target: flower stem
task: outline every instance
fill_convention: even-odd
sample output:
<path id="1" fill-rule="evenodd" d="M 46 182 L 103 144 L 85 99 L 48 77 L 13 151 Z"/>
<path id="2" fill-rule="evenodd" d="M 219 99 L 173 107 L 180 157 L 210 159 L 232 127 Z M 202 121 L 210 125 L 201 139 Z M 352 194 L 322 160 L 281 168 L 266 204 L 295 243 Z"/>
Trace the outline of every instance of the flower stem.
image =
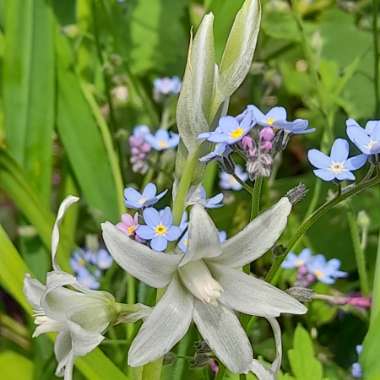
<path id="1" fill-rule="evenodd" d="M 366 267 L 365 253 L 361 246 L 359 229 L 353 211 L 349 205 L 347 208 L 347 219 L 349 226 L 351 234 L 355 256 L 357 266 L 358 270 L 360 284 L 360 288 L 363 295 L 367 296 L 369 292 L 369 285 Z"/>
<path id="2" fill-rule="evenodd" d="M 303 236 L 320 218 L 322 216 L 334 207 L 343 201 L 360 192 L 380 183 L 380 176 L 378 175 L 367 181 L 362 182 L 355 186 L 349 186 L 342 191 L 341 195 L 336 197 L 322 205 L 307 218 L 304 221 L 290 240 L 287 245 L 282 255 L 276 257 L 269 271 L 266 276 L 266 280 L 272 283 L 276 283 L 281 265 L 287 255 L 295 245 Z"/>
<path id="3" fill-rule="evenodd" d="M 380 117 L 380 90 L 379 85 L 380 81 L 379 74 L 379 59 L 380 55 L 379 46 L 379 35 L 378 24 L 379 4 L 379 0 L 372 0 L 373 8 L 373 16 L 372 31 L 373 35 L 374 55 L 374 87 L 375 109 L 375 118 Z"/>
<path id="4" fill-rule="evenodd" d="M 260 208 L 261 193 L 263 181 L 263 177 L 257 177 L 254 183 L 253 192 L 252 190 L 251 197 L 251 210 L 250 221 L 252 221 L 259 214 Z"/>

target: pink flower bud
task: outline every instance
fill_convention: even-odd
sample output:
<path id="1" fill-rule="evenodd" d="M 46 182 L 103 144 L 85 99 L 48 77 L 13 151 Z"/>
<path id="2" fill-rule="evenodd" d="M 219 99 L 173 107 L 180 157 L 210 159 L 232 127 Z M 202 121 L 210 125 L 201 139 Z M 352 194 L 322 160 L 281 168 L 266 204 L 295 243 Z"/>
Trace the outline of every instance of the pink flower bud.
<path id="1" fill-rule="evenodd" d="M 259 135 L 261 140 L 269 142 L 273 140 L 275 134 L 272 128 L 270 127 L 266 127 L 261 130 Z"/>

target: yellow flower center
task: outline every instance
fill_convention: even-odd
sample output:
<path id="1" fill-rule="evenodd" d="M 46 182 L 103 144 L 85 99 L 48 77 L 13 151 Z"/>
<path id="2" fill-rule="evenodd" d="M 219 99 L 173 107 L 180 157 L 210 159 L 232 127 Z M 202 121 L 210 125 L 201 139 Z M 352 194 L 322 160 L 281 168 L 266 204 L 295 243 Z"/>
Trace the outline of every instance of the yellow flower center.
<path id="1" fill-rule="evenodd" d="M 269 126 L 272 126 L 275 121 L 276 120 L 272 117 L 267 118 L 267 121 L 266 121 Z"/>
<path id="2" fill-rule="evenodd" d="M 128 227 L 127 230 L 128 235 L 130 235 L 134 234 L 135 230 L 136 232 L 136 226 L 134 225 L 132 225 Z"/>
<path id="3" fill-rule="evenodd" d="M 334 172 L 335 173 L 340 173 L 345 170 L 344 165 L 343 163 L 337 162 L 333 162 L 330 166 L 330 170 Z"/>
<path id="4" fill-rule="evenodd" d="M 303 266 L 304 264 L 304 260 L 300 259 L 297 259 L 295 263 L 296 266 L 299 267 Z"/>
<path id="5" fill-rule="evenodd" d="M 159 143 L 158 144 L 161 149 L 167 148 L 168 146 L 168 144 L 166 140 L 159 140 Z"/>
<path id="6" fill-rule="evenodd" d="M 243 136 L 244 132 L 243 128 L 239 127 L 230 132 L 230 137 L 236 139 L 234 138 L 238 138 L 242 136 Z"/>
<path id="7" fill-rule="evenodd" d="M 165 226 L 162 224 L 158 224 L 155 228 L 155 232 L 156 234 L 161 236 L 166 234 L 167 230 L 166 226 Z"/>
<path id="8" fill-rule="evenodd" d="M 81 266 L 85 266 L 86 265 L 86 261 L 82 258 L 81 257 L 78 261 L 78 264 Z"/>
<path id="9" fill-rule="evenodd" d="M 322 271 L 318 270 L 316 270 L 314 274 L 315 274 L 315 276 L 319 279 L 323 277 L 324 277 L 324 273 Z"/>
<path id="10" fill-rule="evenodd" d="M 142 205 L 146 202 L 147 199 L 145 197 L 141 197 L 138 202 L 141 206 Z"/>

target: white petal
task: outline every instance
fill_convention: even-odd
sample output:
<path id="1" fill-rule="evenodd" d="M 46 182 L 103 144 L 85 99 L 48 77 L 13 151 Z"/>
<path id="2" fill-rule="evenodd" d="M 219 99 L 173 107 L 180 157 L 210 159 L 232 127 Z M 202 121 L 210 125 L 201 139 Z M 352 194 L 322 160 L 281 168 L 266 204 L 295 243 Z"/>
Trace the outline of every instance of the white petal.
<path id="1" fill-rule="evenodd" d="M 41 335 L 42 334 L 53 332 L 59 332 L 63 330 L 65 326 L 65 323 L 61 321 L 57 321 L 48 317 L 44 316 L 37 316 L 35 319 L 35 323 L 38 324 L 38 325 L 33 334 L 33 337 L 37 337 Z"/>
<path id="2" fill-rule="evenodd" d="M 73 196 L 67 196 L 61 204 L 59 208 L 56 220 L 54 224 L 52 234 L 51 249 L 52 259 L 52 263 L 54 270 L 61 270 L 56 262 L 55 258 L 57 251 L 59 240 L 59 227 L 64 216 L 64 215 L 69 207 L 74 203 L 80 200 L 78 199 L 80 198 Z"/>
<path id="3" fill-rule="evenodd" d="M 250 223 L 239 233 L 232 238 L 226 241 L 222 246 L 222 253 L 219 257 L 208 259 L 216 262 L 235 267 L 240 267 L 253 261 L 258 258 L 271 248 L 280 236 L 286 225 L 288 216 L 291 210 L 291 204 L 288 198 L 284 197 L 271 208 L 261 214 Z"/>
<path id="4" fill-rule="evenodd" d="M 250 371 L 254 373 L 256 376 L 258 380 L 276 380 L 275 376 L 270 372 L 272 371 L 267 370 L 259 361 L 254 359 L 251 364 Z"/>
<path id="5" fill-rule="evenodd" d="M 278 316 L 282 313 L 302 314 L 307 311 L 306 307 L 286 293 L 264 281 L 256 278 L 252 275 L 248 275 L 239 270 L 220 265 L 208 265 L 216 280 L 220 283 L 224 290 L 220 297 L 220 301 L 229 307 L 243 313 L 257 316 L 270 317 Z"/>
<path id="6" fill-rule="evenodd" d="M 109 251 L 117 263 L 125 270 L 133 276 L 153 287 L 159 288 L 164 287 L 169 283 L 183 255 L 158 253 L 152 250 L 146 246 L 131 239 L 109 222 L 102 223 L 103 236 L 105 243 Z"/>
<path id="7" fill-rule="evenodd" d="M 72 348 L 72 343 L 71 334 L 67 328 L 61 332 L 57 337 L 55 341 L 54 350 L 56 358 L 58 365 L 56 371 L 56 375 L 61 377 L 61 376 L 65 375 L 65 380 L 72 378 L 73 360 L 74 358 Z"/>
<path id="8" fill-rule="evenodd" d="M 104 339 L 104 336 L 98 333 L 90 332 L 79 325 L 79 324 L 69 321 L 68 324 L 70 331 L 72 341 L 72 345 L 74 356 L 83 356 L 87 354 L 97 347 Z"/>
<path id="9" fill-rule="evenodd" d="M 276 350 L 276 355 L 275 359 L 272 364 L 271 371 L 276 375 L 280 369 L 281 368 L 282 354 L 282 345 L 281 330 L 280 326 L 278 322 L 275 318 L 267 318 L 267 319 L 271 326 L 273 331 L 274 335 Z"/>
<path id="10" fill-rule="evenodd" d="M 41 303 L 40 303 L 42 295 L 46 289 L 46 286 L 41 283 L 37 280 L 32 278 L 29 274 L 26 274 L 24 280 L 24 286 L 23 291 L 29 302 L 32 306 L 33 310 L 38 311 L 36 310 L 40 309 Z"/>
<path id="11" fill-rule="evenodd" d="M 164 295 L 142 326 L 138 334 L 132 343 L 129 351 L 128 358 L 129 365 L 133 367 L 140 366 L 152 361 L 166 354 L 186 333 L 190 325 L 192 319 L 193 303 L 193 297 L 182 285 L 176 277 L 174 277 Z"/>
<path id="12" fill-rule="evenodd" d="M 180 264 L 182 266 L 190 261 L 195 261 L 205 257 L 214 257 L 220 255 L 221 251 L 221 246 L 218 231 L 215 226 L 215 225 L 205 209 L 201 205 L 195 204 L 190 212 L 189 227 L 188 250 L 184 256 Z"/>
<path id="13" fill-rule="evenodd" d="M 252 360 L 252 349 L 248 338 L 237 317 L 231 310 L 220 304 L 216 306 L 209 304 L 205 304 L 195 299 L 193 320 L 197 326 L 200 333 L 210 347 L 229 370 L 235 373 L 247 373 L 250 367 Z"/>

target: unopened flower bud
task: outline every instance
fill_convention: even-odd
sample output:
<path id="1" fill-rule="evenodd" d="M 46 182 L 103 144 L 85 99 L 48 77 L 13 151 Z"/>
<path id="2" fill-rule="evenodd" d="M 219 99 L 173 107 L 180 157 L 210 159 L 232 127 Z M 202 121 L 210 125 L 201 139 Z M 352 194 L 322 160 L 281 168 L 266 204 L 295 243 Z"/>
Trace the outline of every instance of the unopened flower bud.
<path id="1" fill-rule="evenodd" d="M 275 134 L 272 128 L 270 127 L 266 127 L 261 130 L 259 135 L 261 140 L 268 141 L 268 142 L 272 141 L 275 135 Z"/>
<path id="2" fill-rule="evenodd" d="M 370 219 L 367 213 L 363 210 L 361 210 L 358 214 L 357 221 L 358 225 L 363 229 L 368 229 L 370 223 Z"/>
<path id="3" fill-rule="evenodd" d="M 287 293 L 296 299 L 301 302 L 309 302 L 312 300 L 314 293 L 315 292 L 311 289 L 302 287 L 293 287 L 286 290 Z"/>
<path id="4" fill-rule="evenodd" d="M 304 184 L 300 183 L 300 184 L 293 188 L 294 189 L 289 190 L 287 194 L 286 195 L 292 205 L 294 205 L 303 199 L 306 195 L 308 191 L 308 190 Z"/>

